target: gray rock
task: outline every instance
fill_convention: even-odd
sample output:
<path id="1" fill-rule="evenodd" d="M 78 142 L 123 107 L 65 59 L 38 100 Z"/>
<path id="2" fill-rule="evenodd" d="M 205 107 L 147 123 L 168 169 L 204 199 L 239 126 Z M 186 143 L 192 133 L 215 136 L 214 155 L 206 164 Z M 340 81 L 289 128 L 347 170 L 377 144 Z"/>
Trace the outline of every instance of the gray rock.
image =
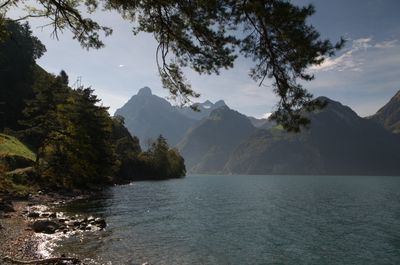
<path id="1" fill-rule="evenodd" d="M 28 213 L 27 217 L 32 218 L 37 218 L 41 215 L 39 213 L 35 212 L 32 212 Z"/>
<path id="2" fill-rule="evenodd" d="M 36 175 L 36 171 L 33 166 L 32 168 L 30 165 L 30 167 L 18 168 L 13 170 L 6 173 L 6 176 L 12 179 L 13 181 L 14 182 L 20 184 L 27 184 L 28 181 L 31 181 L 36 179 L 37 173 Z"/>
<path id="3" fill-rule="evenodd" d="M 49 218 L 56 218 L 57 217 L 56 213 L 50 213 L 49 216 Z"/>
<path id="4" fill-rule="evenodd" d="M 95 223 L 95 225 L 99 227 L 100 229 L 104 229 L 107 225 L 104 219 L 98 218 L 96 218 Z"/>
<path id="5" fill-rule="evenodd" d="M 1 156 L 0 157 L 0 163 L 7 171 L 11 171 L 16 169 L 23 168 L 32 167 L 34 163 L 35 162 L 31 160 L 21 156 L 15 155 L 3 155 Z"/>
<path id="6" fill-rule="evenodd" d="M 31 226 L 34 231 L 34 232 L 39 233 L 53 234 L 60 226 L 58 223 L 52 221 L 46 220 L 37 220 L 39 221 L 35 221 Z"/>

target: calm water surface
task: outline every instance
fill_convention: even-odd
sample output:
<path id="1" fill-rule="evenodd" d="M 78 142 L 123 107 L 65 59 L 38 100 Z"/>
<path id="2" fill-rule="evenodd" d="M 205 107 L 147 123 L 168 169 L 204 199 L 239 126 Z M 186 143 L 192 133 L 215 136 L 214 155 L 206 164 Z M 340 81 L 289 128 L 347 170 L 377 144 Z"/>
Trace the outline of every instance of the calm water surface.
<path id="1" fill-rule="evenodd" d="M 288 176 L 190 176 L 183 179 L 155 182 L 138 182 L 130 185 L 113 187 L 93 199 L 75 202 L 67 206 L 66 210 L 72 213 L 83 213 L 89 215 L 99 215 L 106 218 L 108 225 L 106 231 L 85 234 L 78 238 L 74 237 L 64 240 L 57 251 L 63 253 L 72 251 L 83 257 L 89 257 L 106 264 L 140 264 L 147 261 L 154 265 L 169 264 L 291 264 L 295 265 L 302 264 L 400 264 L 400 177 Z"/>

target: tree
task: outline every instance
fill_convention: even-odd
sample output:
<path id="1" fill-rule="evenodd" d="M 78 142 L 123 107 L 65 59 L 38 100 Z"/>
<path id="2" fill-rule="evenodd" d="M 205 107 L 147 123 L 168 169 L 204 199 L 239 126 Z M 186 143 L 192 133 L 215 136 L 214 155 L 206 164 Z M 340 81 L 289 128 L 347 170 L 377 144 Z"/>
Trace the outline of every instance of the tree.
<path id="1" fill-rule="evenodd" d="M 164 179 L 181 177 L 185 176 L 186 172 L 184 160 L 176 149 L 170 149 L 168 144 L 165 138 L 161 135 L 160 135 L 145 154 L 146 155 L 142 155 L 142 159 L 150 170 L 153 178 Z"/>
<path id="2" fill-rule="evenodd" d="M 306 72 L 310 65 L 321 64 L 325 58 L 334 54 L 344 43 L 343 39 L 334 45 L 328 40 L 322 40 L 314 27 L 306 23 L 308 17 L 316 11 L 313 6 L 298 7 L 286 0 L 197 0 L 193 1 L 151 0 L 137 1 L 119 0 L 62 1 L 58 0 L 36 1 L 41 8 L 31 8 L 23 19 L 30 17 L 46 17 L 50 19 L 50 24 L 53 28 L 53 34 L 57 37 L 59 31 L 69 29 L 82 46 L 88 48 L 99 48 L 104 45 L 100 37 L 100 33 L 111 34 L 113 29 L 100 25 L 95 21 L 84 16 L 78 7 L 84 3 L 90 13 L 100 8 L 117 11 L 126 19 L 134 23 L 134 33 L 145 32 L 151 33 L 159 43 L 157 50 L 157 63 L 163 86 L 169 90 L 172 96 L 179 99 L 182 104 L 190 103 L 191 98 L 199 96 L 190 86 L 183 74 L 182 67 L 190 67 L 200 74 L 218 74 L 220 69 L 233 67 L 235 59 L 240 55 L 254 59 L 254 65 L 249 75 L 262 86 L 265 78 L 273 78 L 274 91 L 279 97 L 276 111 L 272 117 L 283 125 L 286 129 L 297 131 L 309 122 L 300 110 L 304 108 L 308 110 L 322 107 L 323 103 L 312 100 L 312 95 L 297 80 L 311 81 L 314 77 Z M 1 7 L 6 9 L 13 5 L 19 7 L 24 3 L 16 0 L 7 0 Z"/>
<path id="3" fill-rule="evenodd" d="M 170 149 L 168 152 L 168 157 L 169 167 L 168 176 L 171 177 L 182 177 L 186 175 L 186 168 L 185 166 L 183 157 L 182 157 L 177 149 Z"/>
<path id="4" fill-rule="evenodd" d="M 98 106 L 99 100 L 93 93 L 93 90 L 89 88 L 79 88 L 70 91 L 65 101 L 57 105 L 55 121 L 59 130 L 53 130 L 50 137 L 52 140 L 49 145 L 45 146 L 47 157 L 44 159 L 46 163 L 52 170 L 51 175 L 60 179 L 64 186 L 80 187 L 90 184 L 98 184 L 107 182 L 110 176 L 114 174 L 116 162 L 116 158 L 114 146 L 112 140 L 112 121 L 107 111 L 107 107 Z M 60 79 L 64 79 L 62 75 Z"/>
<path id="5" fill-rule="evenodd" d="M 58 105 L 62 104 L 68 96 L 69 88 L 63 83 L 62 78 L 51 75 L 47 73 L 42 73 L 36 76 L 36 80 L 33 86 L 34 97 L 26 102 L 26 106 L 23 112 L 25 118 L 19 122 L 26 128 L 23 131 L 24 138 L 33 146 L 36 151 L 36 162 L 37 166 L 44 152 L 44 147 L 48 145 L 53 141 L 52 134 L 55 131 L 61 131 L 62 129 L 57 121 L 57 111 Z"/>
<path id="6" fill-rule="evenodd" d="M 46 50 L 42 43 L 37 38 L 33 36 L 28 24 L 21 24 L 10 21 L 4 21 L 4 26 L 8 34 L 0 42 L 0 78 L 1 82 L 0 87 L 0 130 L 8 127 L 15 130 L 21 128 L 17 121 L 23 118 L 22 111 L 25 107 L 25 101 L 32 98 L 34 94 L 32 87 L 36 76 L 40 74 L 40 68 L 35 65 L 35 60 L 41 57 Z"/>
<path id="7" fill-rule="evenodd" d="M 99 105 L 99 99 L 94 95 L 92 89 L 83 87 L 73 90 L 67 86 L 68 77 L 63 70 L 58 77 L 46 74 L 36 82 L 34 87 L 35 97 L 28 102 L 25 111 L 26 119 L 22 122 L 27 128 L 24 133 L 28 139 L 33 139 L 37 154 L 35 167 L 44 180 L 53 185 L 63 187 L 84 187 L 89 184 L 99 184 L 107 182 L 114 173 L 117 165 L 117 158 L 112 133 L 113 121 L 107 112 L 107 108 Z"/>
<path id="8" fill-rule="evenodd" d="M 152 145 L 148 151 L 148 153 L 150 153 L 153 158 L 155 168 L 158 173 L 162 177 L 167 176 L 168 169 L 169 165 L 168 160 L 168 154 L 169 146 L 165 138 L 161 135 L 159 135 L 159 136 L 156 140 Z"/>

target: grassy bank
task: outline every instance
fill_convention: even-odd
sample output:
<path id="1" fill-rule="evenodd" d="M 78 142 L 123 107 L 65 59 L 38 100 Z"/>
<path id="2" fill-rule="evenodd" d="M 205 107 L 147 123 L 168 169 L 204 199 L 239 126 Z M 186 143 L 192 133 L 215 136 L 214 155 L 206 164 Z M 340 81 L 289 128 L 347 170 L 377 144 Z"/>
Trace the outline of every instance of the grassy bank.
<path id="1" fill-rule="evenodd" d="M 28 166 L 32 165 L 36 155 L 25 145 L 15 137 L 4 134 L 0 134 L 0 193 L 10 193 L 19 196 L 23 196 L 28 194 L 35 190 L 35 185 L 33 185 L 31 180 L 34 174 L 35 174 L 33 169 Z"/>
<path id="2" fill-rule="evenodd" d="M 15 155 L 23 157 L 32 160 L 36 159 L 35 158 L 35 154 L 26 146 L 16 138 L 15 137 L 0 133 L 0 156 Z"/>

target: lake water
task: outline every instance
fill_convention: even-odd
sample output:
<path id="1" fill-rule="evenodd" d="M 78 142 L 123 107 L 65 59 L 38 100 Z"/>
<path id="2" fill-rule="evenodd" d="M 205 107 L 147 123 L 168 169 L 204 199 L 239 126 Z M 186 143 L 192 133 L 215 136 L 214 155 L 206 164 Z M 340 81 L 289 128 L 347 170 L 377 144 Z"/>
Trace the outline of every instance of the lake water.
<path id="1" fill-rule="evenodd" d="M 65 208 L 71 212 L 105 217 L 108 224 L 106 231 L 86 233 L 79 237 L 72 237 L 63 241 L 57 251 L 61 253 L 73 252 L 82 257 L 88 257 L 106 264 L 138 264 L 149 262 L 154 265 L 191 264 L 223 265 L 228 264 L 363 264 L 400 264 L 400 177 L 308 176 L 190 176 L 182 179 L 154 182 L 138 182 L 130 185 L 113 187 L 93 199 L 74 202 Z"/>

